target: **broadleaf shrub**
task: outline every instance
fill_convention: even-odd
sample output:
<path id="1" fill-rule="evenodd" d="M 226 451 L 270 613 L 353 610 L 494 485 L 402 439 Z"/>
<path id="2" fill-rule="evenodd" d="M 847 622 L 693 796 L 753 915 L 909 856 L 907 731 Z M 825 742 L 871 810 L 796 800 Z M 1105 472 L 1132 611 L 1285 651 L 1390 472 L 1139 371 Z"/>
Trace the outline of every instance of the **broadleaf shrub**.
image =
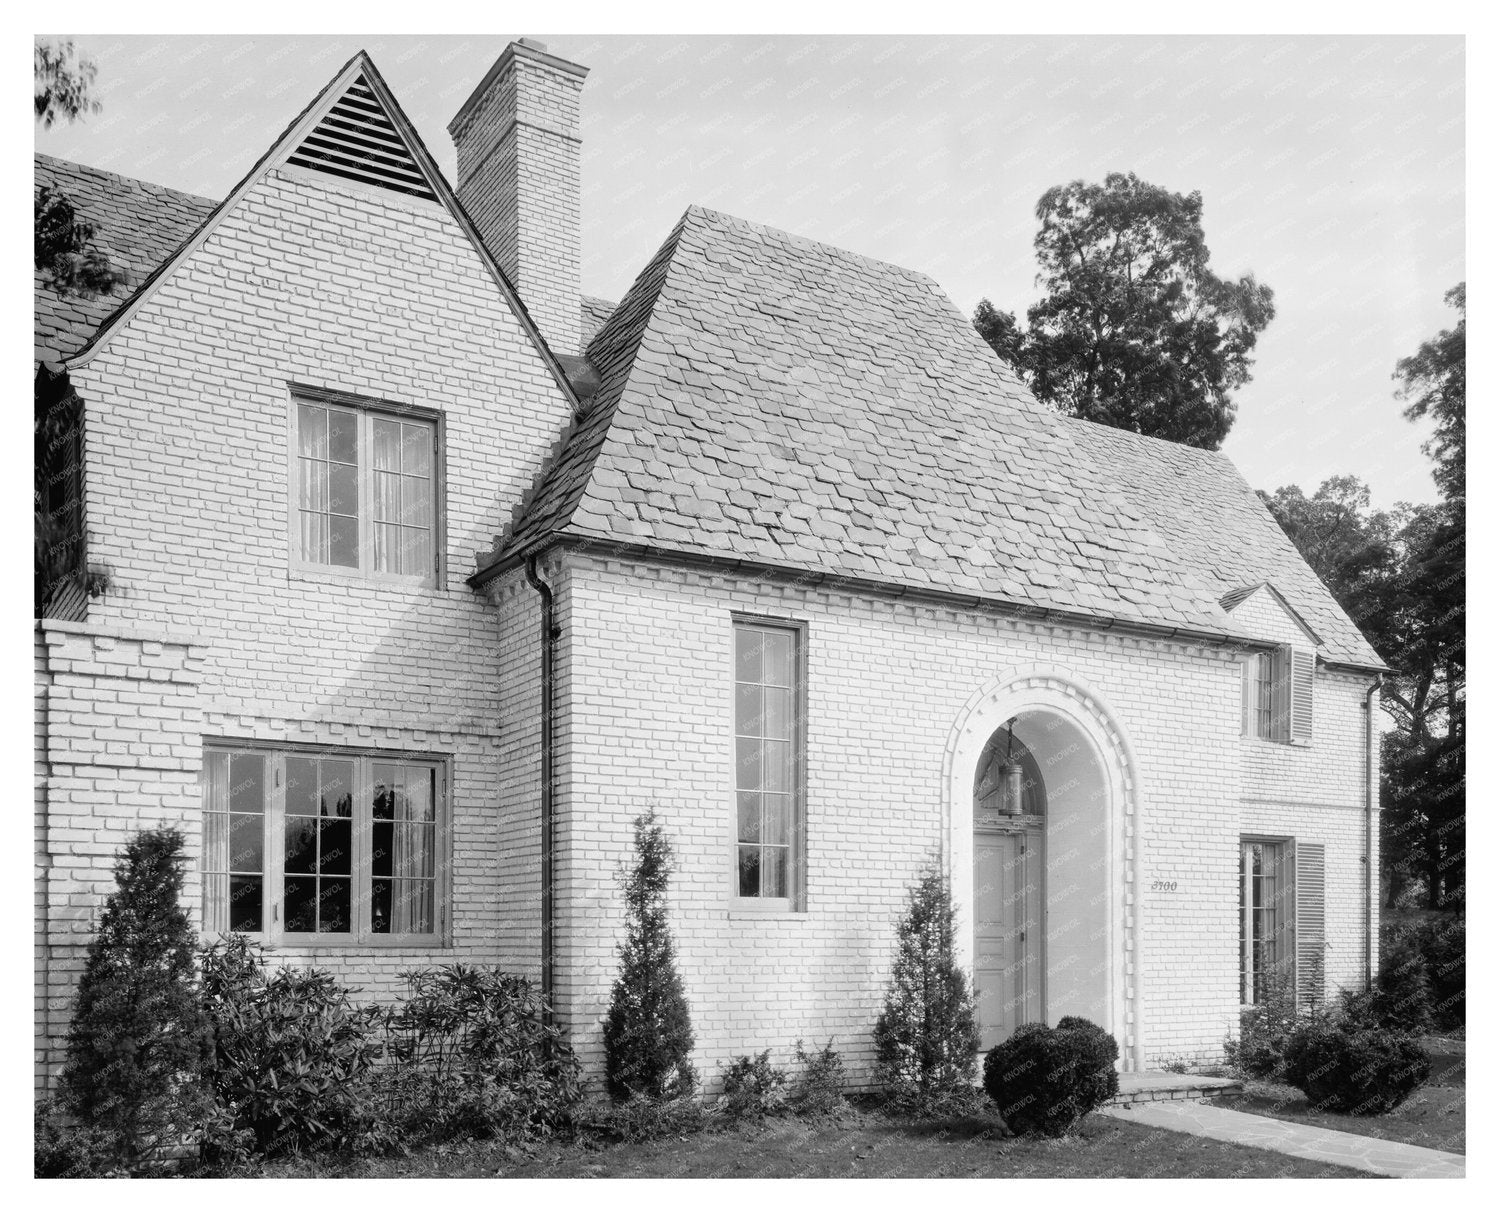
<path id="1" fill-rule="evenodd" d="M 813 1054 L 805 1053 L 801 1039 L 796 1043 L 796 1055 L 803 1068 L 794 1085 L 789 1100 L 792 1107 L 798 1114 L 808 1116 L 828 1116 L 844 1108 L 847 1103 L 844 1097 L 846 1078 L 842 1058 L 834 1048 L 831 1039 L 820 1050 Z"/>
<path id="2" fill-rule="evenodd" d="M 1080 1120 L 1118 1092 L 1118 1076 L 1115 1069 L 1118 1052 L 1116 1038 L 1091 1021 L 1067 1015 L 1053 1028 L 1036 1023 L 1022 1025 L 1005 1041 L 987 1052 L 984 1068 L 984 1088 L 1008 1127 L 1016 1134 L 1053 1137 L 1065 1135 Z"/>
<path id="3" fill-rule="evenodd" d="M 181 1148 L 190 1144 L 210 1102 L 204 1076 L 211 1049 L 208 1027 L 199 1002 L 194 965 L 194 934 L 180 900 L 183 882 L 183 838 L 177 830 L 143 830 L 130 841 L 115 865 L 116 890 L 107 898 L 81 979 L 60 1086 L 61 1105 L 93 1132 L 111 1138 L 123 1169 L 139 1173 L 172 1167 Z"/>
<path id="4" fill-rule="evenodd" d="M 742 1055 L 727 1066 L 723 1075 L 723 1098 L 720 1108 L 732 1119 L 754 1118 L 774 1115 L 787 1109 L 787 1073 L 771 1063 L 769 1048 L 754 1056 Z"/>
<path id="5" fill-rule="evenodd" d="M 615 1140 L 633 1143 L 672 1137 L 682 1138 L 700 1132 L 708 1126 L 709 1116 L 702 1104 L 691 1094 L 669 1099 L 654 1098 L 643 1094 L 636 1094 L 623 1101 L 601 1108 L 595 1108 L 583 1123 L 583 1127 Z"/>
<path id="6" fill-rule="evenodd" d="M 241 938 L 209 948 L 203 958 L 204 999 L 213 1025 L 214 1060 L 212 1082 L 219 1104 L 227 1112 L 230 1136 L 248 1131 L 258 1153 L 271 1157 L 327 1148 L 377 1154 L 395 1142 L 376 1084 L 376 1067 L 383 1054 L 384 1013 L 372 1006 L 355 1006 L 348 991 L 329 973 L 315 969 L 281 969 L 267 979 L 259 951 Z M 225 1150 L 225 1135 L 217 1135 L 209 1144 L 212 1150 Z"/>
<path id="7" fill-rule="evenodd" d="M 1425 1052 L 1411 1035 L 1355 1022 L 1336 1015 L 1318 1017 L 1299 1026 L 1287 1045 L 1285 1071 L 1286 1080 L 1303 1092 L 1315 1107 L 1336 1112 L 1373 1116 L 1394 1109 L 1427 1080 L 1431 1065 Z"/>
<path id="8" fill-rule="evenodd" d="M 974 1104 L 979 1037 L 970 980 L 954 960 L 954 910 L 947 882 L 935 868 L 925 873 L 909 893 L 906 910 L 898 926 L 898 945 L 885 1003 L 874 1029 L 878 1078 L 892 1110 L 914 1115 L 938 1115 L 968 1109 Z"/>
<path id="9" fill-rule="evenodd" d="M 687 1001 L 676 966 L 675 946 L 667 918 L 666 895 L 672 872 L 672 847 L 653 810 L 635 820 L 635 861 L 622 880 L 627 909 L 627 932 L 619 954 L 620 972 L 613 986 L 611 1003 L 604 1025 L 606 1088 L 611 1099 L 621 1103 L 638 1096 L 668 1101 L 692 1094 L 697 1075 L 690 1061 L 694 1040 Z"/>
<path id="10" fill-rule="evenodd" d="M 34 1178 L 113 1178 L 130 1175 L 130 1170 L 121 1157 L 117 1135 L 108 1130 L 83 1123 L 69 1123 L 52 1100 L 40 1100 L 34 1107 Z"/>
<path id="11" fill-rule="evenodd" d="M 410 1136 L 438 1140 L 458 1135 L 531 1137 L 569 1124 L 581 1094 L 580 1066 L 561 1031 L 548 1022 L 548 1004 L 527 978 L 492 969 L 458 965 L 404 973 L 409 992 L 389 1024 L 391 1062 L 383 1079 L 395 1117 Z"/>
<path id="12" fill-rule="evenodd" d="M 1260 1002 L 1241 1011 L 1239 1037 L 1227 1037 L 1224 1043 L 1226 1061 L 1231 1069 L 1243 1076 L 1264 1079 L 1276 1079 L 1282 1076 L 1286 1046 L 1301 1021 L 1297 1015 L 1295 988 L 1289 973 L 1273 975 L 1260 990 Z"/>

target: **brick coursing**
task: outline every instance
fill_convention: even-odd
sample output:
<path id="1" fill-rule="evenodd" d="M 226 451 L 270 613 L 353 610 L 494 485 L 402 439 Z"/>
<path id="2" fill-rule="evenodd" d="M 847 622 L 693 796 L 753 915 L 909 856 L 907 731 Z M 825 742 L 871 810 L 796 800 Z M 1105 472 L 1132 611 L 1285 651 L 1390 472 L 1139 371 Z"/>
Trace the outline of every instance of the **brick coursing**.
<path id="1" fill-rule="evenodd" d="M 581 77 L 558 69 L 523 52 L 513 53 L 483 97 L 451 127 L 457 149 L 458 195 L 486 243 L 519 292 L 554 350 L 571 355 L 580 345 L 581 197 L 581 160 L 579 136 Z"/>
<path id="2" fill-rule="evenodd" d="M 410 749 L 447 757 L 451 780 L 452 946 L 444 948 L 278 948 L 277 962 L 325 966 L 375 1000 L 396 994 L 402 969 L 463 959 L 537 972 L 536 600 L 525 584 L 496 610 L 464 584 L 476 551 L 490 547 L 570 419 L 570 405 L 459 226 L 440 208 L 294 170 L 272 170 L 179 266 L 94 358 L 70 372 L 86 406 L 90 559 L 109 570 L 109 587 L 78 632 L 47 624 L 38 641 L 38 694 L 46 709 L 37 805 L 39 1077 L 56 1068 L 79 958 L 111 880 L 111 857 L 144 824 L 177 824 L 189 838 L 192 904 L 198 907 L 203 739 Z M 290 382 L 440 410 L 445 476 L 442 577 L 431 589 L 293 572 L 288 559 Z"/>
<path id="3" fill-rule="evenodd" d="M 871 1045 L 905 890 L 925 860 L 941 846 L 940 785 L 945 739 L 967 697 L 1000 669 L 1067 667 L 1108 698 L 1139 763 L 1142 971 L 1129 977 L 1142 987 L 1146 1065 L 1181 1057 L 1219 1059 L 1224 1035 L 1237 1027 L 1237 845 L 1241 832 L 1277 829 L 1328 846 L 1329 986 L 1358 980 L 1363 947 L 1357 888 L 1363 825 L 1359 677 L 1319 675 L 1317 708 L 1326 726 L 1310 747 L 1269 746 L 1240 737 L 1240 667 L 1234 652 L 1019 622 L 995 613 L 939 608 L 574 554 L 567 563 L 568 642 L 559 904 L 565 925 L 558 983 L 565 1015 L 590 1064 L 596 1066 L 623 916 L 613 873 L 628 849 L 632 818 L 654 803 L 672 832 L 681 864 L 673 894 L 673 922 L 698 1039 L 696 1063 L 711 1076 L 733 1055 L 769 1047 L 785 1063 L 795 1042 L 833 1039 L 859 1077 L 870 1077 Z M 807 623 L 807 912 L 759 915 L 730 903 L 730 619 L 734 611 L 796 619 Z M 1148 886 L 1155 877 L 1178 882 L 1175 894 L 1152 894 Z"/>

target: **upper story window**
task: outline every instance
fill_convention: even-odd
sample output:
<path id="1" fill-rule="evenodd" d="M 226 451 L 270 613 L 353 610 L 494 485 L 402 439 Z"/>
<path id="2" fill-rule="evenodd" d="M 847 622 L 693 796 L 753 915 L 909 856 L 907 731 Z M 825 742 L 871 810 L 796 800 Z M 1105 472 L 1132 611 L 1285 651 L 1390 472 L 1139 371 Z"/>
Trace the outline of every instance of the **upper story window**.
<path id="1" fill-rule="evenodd" d="M 298 399 L 295 407 L 293 552 L 296 563 L 305 568 L 342 569 L 378 576 L 431 583 L 436 577 L 438 499 L 437 494 L 437 425 L 433 418 L 393 413 L 321 399 Z"/>
<path id="2" fill-rule="evenodd" d="M 1315 650 L 1284 644 L 1273 652 L 1252 654 L 1243 661 L 1242 731 L 1245 735 L 1283 742 L 1308 742 L 1313 735 L 1313 698 L 1316 663 Z"/>
<path id="3" fill-rule="evenodd" d="M 318 944 L 438 943 L 446 900 L 443 891 L 447 823 L 444 763 L 399 754 L 263 750 L 212 746 L 205 752 L 204 927 L 207 932 L 244 932 L 270 940 Z"/>
<path id="4" fill-rule="evenodd" d="M 802 775 L 801 768 L 801 630 L 795 626 L 737 618 L 734 624 L 735 896 L 794 906 L 800 900 Z"/>

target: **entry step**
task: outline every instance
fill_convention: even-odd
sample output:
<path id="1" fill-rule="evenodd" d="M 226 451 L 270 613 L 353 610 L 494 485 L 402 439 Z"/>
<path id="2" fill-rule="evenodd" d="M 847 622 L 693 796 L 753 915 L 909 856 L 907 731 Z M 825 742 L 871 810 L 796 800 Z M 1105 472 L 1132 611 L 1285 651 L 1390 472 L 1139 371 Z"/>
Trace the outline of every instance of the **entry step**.
<path id="1" fill-rule="evenodd" d="M 1105 1106 L 1122 1107 L 1172 1100 L 1181 1101 L 1201 1101 L 1219 1096 L 1239 1094 L 1243 1089 L 1242 1083 L 1236 1079 L 1167 1072 L 1146 1071 L 1119 1074 L 1119 1092 Z"/>

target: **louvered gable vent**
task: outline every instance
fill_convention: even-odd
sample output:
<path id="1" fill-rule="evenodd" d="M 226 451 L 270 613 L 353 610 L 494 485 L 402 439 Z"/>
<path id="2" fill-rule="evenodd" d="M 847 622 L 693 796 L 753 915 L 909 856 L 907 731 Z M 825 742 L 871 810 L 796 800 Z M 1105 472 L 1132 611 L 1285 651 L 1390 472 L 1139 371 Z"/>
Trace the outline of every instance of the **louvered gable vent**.
<path id="1" fill-rule="evenodd" d="M 288 163 L 317 170 L 365 184 L 428 200 L 436 200 L 419 166 L 362 74 L 354 82 L 288 159 Z"/>

